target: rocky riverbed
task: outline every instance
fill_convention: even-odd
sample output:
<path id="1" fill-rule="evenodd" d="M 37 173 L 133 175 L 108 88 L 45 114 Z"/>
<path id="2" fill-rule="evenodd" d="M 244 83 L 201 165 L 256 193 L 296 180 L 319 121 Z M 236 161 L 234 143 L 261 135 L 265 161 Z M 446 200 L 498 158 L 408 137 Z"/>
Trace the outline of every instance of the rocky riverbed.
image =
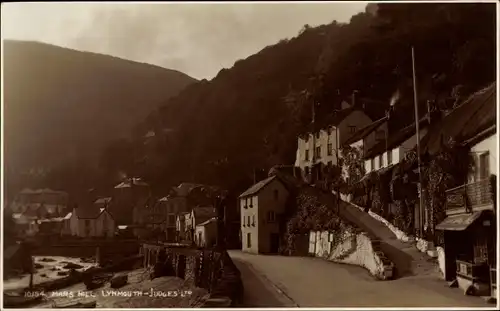
<path id="1" fill-rule="evenodd" d="M 120 288 L 116 289 L 111 288 L 107 282 L 103 287 L 89 291 L 83 283 L 76 284 L 67 288 L 51 292 L 44 293 L 44 300 L 38 304 L 31 307 L 36 308 L 51 308 L 55 306 L 66 305 L 79 302 L 84 303 L 95 301 L 97 302 L 96 308 L 166 308 L 170 307 L 183 308 L 193 308 L 200 307 L 208 298 L 208 292 L 203 289 L 186 286 L 184 280 L 176 277 L 161 277 L 151 280 L 148 273 L 144 268 L 131 271 L 117 273 L 119 274 L 128 274 L 128 284 Z"/>

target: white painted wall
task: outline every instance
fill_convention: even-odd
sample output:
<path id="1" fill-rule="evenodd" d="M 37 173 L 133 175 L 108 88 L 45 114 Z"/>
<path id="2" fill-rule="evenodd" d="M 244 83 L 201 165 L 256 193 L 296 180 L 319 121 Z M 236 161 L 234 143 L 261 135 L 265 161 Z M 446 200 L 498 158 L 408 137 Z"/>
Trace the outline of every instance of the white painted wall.
<path id="1" fill-rule="evenodd" d="M 354 133 L 350 133 L 349 126 L 356 126 L 357 131 L 358 130 L 373 122 L 363 111 L 355 110 L 342 121 L 338 125 L 338 127 L 332 126 L 328 129 L 323 129 L 319 131 L 319 136 L 313 136 L 313 134 L 308 134 L 305 138 L 299 137 L 298 140 L 295 165 L 303 170 L 306 166 L 309 167 L 316 163 L 322 163 L 326 165 L 331 161 L 333 165 L 337 163 L 336 153 L 337 149 L 340 157 L 340 151 L 339 149 L 347 139 L 351 137 Z M 314 151 L 316 147 L 321 147 L 320 158 L 313 162 Z M 305 159 L 306 150 L 309 150 L 309 156 L 308 160 Z M 331 144 L 331 155 L 328 154 L 329 144 Z"/>
<path id="2" fill-rule="evenodd" d="M 392 165 L 399 163 L 403 160 L 407 153 L 416 146 L 417 140 L 416 134 L 406 140 L 399 146 L 389 151 L 386 151 L 371 158 L 365 160 L 365 170 L 367 174 L 372 171 L 381 169 L 386 167 L 390 165 L 388 162 L 388 152 L 392 153 Z M 427 134 L 427 128 L 422 128 L 424 129 L 420 129 L 420 140 Z M 374 167 L 372 167 L 372 159 L 375 159 Z M 382 166 L 380 166 L 380 158 L 382 158 Z"/>
<path id="3" fill-rule="evenodd" d="M 253 253 L 264 253 L 269 252 L 271 247 L 270 242 L 270 238 L 271 234 L 279 234 L 279 224 L 277 220 L 273 222 L 268 222 L 268 212 L 273 211 L 276 217 L 284 212 L 285 206 L 289 193 L 282 183 L 275 179 L 262 189 L 256 195 L 243 198 L 240 198 L 242 251 Z M 251 242 L 250 248 L 248 246 L 248 234 L 250 234 Z M 277 191 L 278 197 L 274 196 L 275 191 Z M 250 219 L 250 226 L 247 225 Z M 255 226 L 253 224 L 255 218 Z"/>
<path id="4" fill-rule="evenodd" d="M 479 142 L 475 145 L 471 147 L 471 152 L 475 153 L 478 157 L 481 153 L 489 152 L 489 166 L 490 174 L 498 175 L 497 167 L 498 157 L 497 148 L 498 138 L 496 133 Z"/>
<path id="5" fill-rule="evenodd" d="M 372 275 L 384 278 L 392 276 L 392 269 L 388 272 L 379 256 L 375 251 L 372 246 L 370 238 L 364 233 L 347 232 L 343 232 L 340 242 L 333 244 L 333 234 L 326 231 L 320 232 L 311 231 L 310 234 L 310 245 L 309 252 L 316 257 L 321 257 L 331 261 L 361 266 L 369 270 Z"/>

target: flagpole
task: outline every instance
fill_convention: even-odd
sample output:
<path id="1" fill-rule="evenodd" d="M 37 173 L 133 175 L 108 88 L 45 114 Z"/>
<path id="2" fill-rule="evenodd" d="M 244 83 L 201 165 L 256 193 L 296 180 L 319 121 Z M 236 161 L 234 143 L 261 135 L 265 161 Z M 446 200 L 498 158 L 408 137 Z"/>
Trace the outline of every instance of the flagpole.
<path id="1" fill-rule="evenodd" d="M 414 98 L 415 116 L 416 135 L 417 143 L 417 151 L 418 171 L 420 188 L 419 203 L 419 224 L 420 238 L 424 238 L 423 229 L 424 215 L 423 211 L 424 205 L 424 200 L 423 195 L 424 191 L 423 187 L 421 167 L 420 146 L 419 116 L 418 104 L 417 87 L 415 67 L 415 53 L 413 45 L 411 48 L 412 56 L 412 63 L 413 85 Z"/>

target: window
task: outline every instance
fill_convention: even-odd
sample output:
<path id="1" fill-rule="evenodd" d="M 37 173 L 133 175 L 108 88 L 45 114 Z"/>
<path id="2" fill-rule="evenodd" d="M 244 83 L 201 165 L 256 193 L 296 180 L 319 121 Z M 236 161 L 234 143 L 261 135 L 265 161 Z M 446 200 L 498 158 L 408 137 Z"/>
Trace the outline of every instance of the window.
<path id="1" fill-rule="evenodd" d="M 275 222 L 276 218 L 275 212 L 273 211 L 268 211 L 267 215 L 268 217 L 268 222 L 273 223 L 271 222 Z"/>
<path id="2" fill-rule="evenodd" d="M 379 168 L 382 168 L 383 166 L 383 156 L 381 155 L 378 156 Z"/>
<path id="3" fill-rule="evenodd" d="M 350 134 L 354 134 L 355 133 L 357 128 L 355 127 L 357 126 L 349 126 L 349 132 Z"/>
<path id="4" fill-rule="evenodd" d="M 317 139 L 321 138 L 320 137 L 320 131 L 319 131 L 315 133 Z"/>
<path id="5" fill-rule="evenodd" d="M 484 152 L 486 153 L 482 153 L 479 157 L 479 176 L 480 180 L 483 180 L 489 178 L 490 174 L 489 165 L 489 152 Z"/>
<path id="6" fill-rule="evenodd" d="M 277 200 L 278 200 L 279 196 L 279 193 L 277 189 L 275 189 L 274 192 L 274 199 Z"/>
<path id="7" fill-rule="evenodd" d="M 330 156 L 332 155 L 333 147 L 331 143 L 328 143 L 327 148 L 327 152 L 329 157 Z"/>
<path id="8" fill-rule="evenodd" d="M 371 169 L 374 170 L 375 170 L 375 158 L 372 158 L 371 161 Z"/>
<path id="9" fill-rule="evenodd" d="M 251 233 L 247 233 L 247 248 L 251 248 Z"/>
<path id="10" fill-rule="evenodd" d="M 309 161 L 309 150 L 305 150 L 305 161 Z"/>
<path id="11" fill-rule="evenodd" d="M 247 216 L 247 226 L 250 226 L 250 216 Z"/>
<path id="12" fill-rule="evenodd" d="M 375 133 L 375 139 L 378 140 L 384 140 L 385 138 L 385 131 L 383 130 L 377 130 Z"/>
<path id="13" fill-rule="evenodd" d="M 317 148 L 316 146 L 315 152 L 316 150 L 315 159 L 320 159 L 321 157 L 321 148 L 319 145 Z"/>
<path id="14" fill-rule="evenodd" d="M 252 226 L 255 226 L 255 215 L 252 215 Z"/>
<path id="15" fill-rule="evenodd" d="M 253 207 L 253 203 L 254 197 L 250 197 L 249 200 L 249 207 L 252 208 Z"/>
<path id="16" fill-rule="evenodd" d="M 388 150 L 387 153 L 388 166 L 389 165 L 393 164 L 392 163 L 392 150 Z"/>

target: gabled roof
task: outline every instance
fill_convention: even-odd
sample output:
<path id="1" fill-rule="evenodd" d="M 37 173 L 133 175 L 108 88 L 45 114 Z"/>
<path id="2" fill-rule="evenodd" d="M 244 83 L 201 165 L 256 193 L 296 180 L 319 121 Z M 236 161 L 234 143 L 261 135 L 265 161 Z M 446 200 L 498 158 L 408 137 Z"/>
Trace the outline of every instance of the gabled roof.
<path id="1" fill-rule="evenodd" d="M 327 115 L 316 122 L 310 125 L 304 134 L 318 131 L 326 128 L 329 126 L 337 126 L 347 117 L 352 113 L 356 111 L 364 111 L 360 108 L 355 106 L 356 107 L 351 107 L 340 110 L 335 111 Z"/>
<path id="2" fill-rule="evenodd" d="M 383 123 L 387 121 L 387 117 L 384 117 L 362 128 L 356 132 L 349 138 L 344 142 L 344 145 L 349 145 L 358 141 L 365 138 L 366 137 L 382 125 L 383 125 Z"/>
<path id="3" fill-rule="evenodd" d="M 192 212 L 193 212 L 195 218 L 206 218 L 208 219 L 216 216 L 216 212 L 214 207 L 195 207 Z"/>
<path id="4" fill-rule="evenodd" d="M 97 219 L 101 214 L 105 212 L 108 213 L 113 219 L 113 216 L 108 210 L 104 208 L 100 208 L 96 205 L 94 204 L 90 204 L 92 205 L 83 206 L 76 208 L 76 217 L 80 219 Z"/>
<path id="5" fill-rule="evenodd" d="M 212 223 L 216 222 L 218 220 L 214 217 L 212 218 L 211 218 L 197 225 L 197 227 L 200 226 L 204 226 L 209 224 Z"/>
<path id="6" fill-rule="evenodd" d="M 421 153 L 425 153 L 434 154 L 440 150 L 442 142 L 446 142 L 449 138 L 453 138 L 461 142 L 465 141 L 493 127 L 496 127 L 496 83 L 492 83 L 487 87 L 473 94 L 460 105 L 453 110 L 438 123 L 432 126 L 430 130 L 433 135 L 426 135 L 421 144 Z"/>
<path id="7" fill-rule="evenodd" d="M 112 199 L 111 197 L 107 197 L 103 198 L 99 198 L 93 203 L 96 204 L 105 204 L 109 203 Z"/>
<path id="8" fill-rule="evenodd" d="M 275 179 L 277 179 L 277 178 L 276 174 L 265 179 L 260 181 L 252 186 L 242 193 L 239 197 L 240 198 L 252 195 L 257 193 L 260 191 Z"/>
<path id="9" fill-rule="evenodd" d="M 397 147 L 417 133 L 416 130 L 415 123 L 412 124 L 394 133 L 389 135 L 387 142 L 385 140 L 381 141 L 376 144 L 365 153 L 364 159 L 369 159 L 381 154 L 388 150 L 391 150 Z M 427 117 L 423 117 L 425 118 L 421 118 L 419 123 L 420 129 L 426 128 L 429 124 Z M 422 140 L 422 136 L 420 139 Z"/>
<path id="10" fill-rule="evenodd" d="M 190 192 L 192 190 L 197 187 L 199 187 L 203 186 L 202 184 L 190 183 L 182 183 L 178 186 L 179 187 L 173 188 L 177 196 L 187 196 Z"/>

